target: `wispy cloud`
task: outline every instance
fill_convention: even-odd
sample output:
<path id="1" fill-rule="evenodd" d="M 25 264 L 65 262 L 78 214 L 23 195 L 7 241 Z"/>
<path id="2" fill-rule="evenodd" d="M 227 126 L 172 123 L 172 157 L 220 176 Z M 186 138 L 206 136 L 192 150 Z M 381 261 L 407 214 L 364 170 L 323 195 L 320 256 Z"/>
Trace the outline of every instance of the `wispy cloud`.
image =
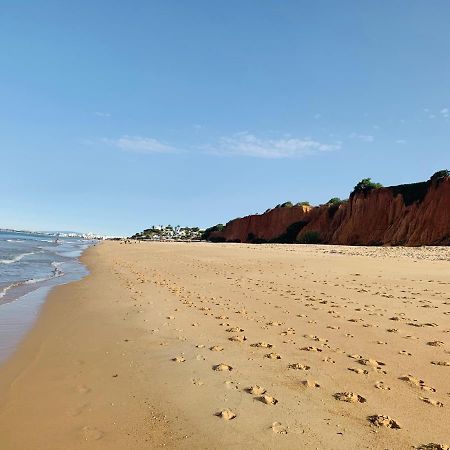
<path id="1" fill-rule="evenodd" d="M 145 137 L 125 135 L 117 139 L 102 139 L 103 142 L 116 147 L 124 151 L 146 154 L 159 153 L 179 153 L 180 150 L 172 146 L 153 138 Z"/>
<path id="2" fill-rule="evenodd" d="M 363 142 L 370 143 L 374 142 L 375 138 L 373 135 L 360 134 L 358 133 L 353 132 L 349 134 L 349 138 L 359 140 Z"/>
<path id="3" fill-rule="evenodd" d="M 290 138 L 268 139 L 260 138 L 248 132 L 241 132 L 228 137 L 221 137 L 216 144 L 208 146 L 206 150 L 210 153 L 218 155 L 233 156 L 245 156 L 270 159 L 291 158 L 296 158 L 323 152 L 335 151 L 341 149 L 342 143 L 338 142 L 331 144 L 326 144 L 310 138 Z"/>
<path id="4" fill-rule="evenodd" d="M 442 108 L 440 112 L 441 114 L 444 118 L 448 118 L 449 116 L 449 110 L 446 106 L 445 108 Z"/>
<path id="5" fill-rule="evenodd" d="M 406 140 L 404 139 L 397 139 L 395 142 L 398 144 L 405 144 L 406 142 Z"/>
<path id="6" fill-rule="evenodd" d="M 111 117 L 111 114 L 107 112 L 100 112 L 98 111 L 94 113 L 96 116 L 101 117 Z"/>

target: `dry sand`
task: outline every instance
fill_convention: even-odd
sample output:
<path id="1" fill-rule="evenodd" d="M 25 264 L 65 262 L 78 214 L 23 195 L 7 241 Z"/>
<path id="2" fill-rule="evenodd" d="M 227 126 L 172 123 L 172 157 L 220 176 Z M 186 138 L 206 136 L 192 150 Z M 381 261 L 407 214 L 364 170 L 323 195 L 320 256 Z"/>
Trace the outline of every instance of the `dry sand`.
<path id="1" fill-rule="evenodd" d="M 58 288 L 51 294 L 37 323 L 13 357 L 0 368 L 0 449 L 31 450 L 193 448 L 411 449 L 430 443 L 450 444 L 450 248 L 361 248 L 322 246 L 156 243 L 132 243 L 107 242 L 90 249 L 83 257 L 92 274 L 80 282 Z"/>

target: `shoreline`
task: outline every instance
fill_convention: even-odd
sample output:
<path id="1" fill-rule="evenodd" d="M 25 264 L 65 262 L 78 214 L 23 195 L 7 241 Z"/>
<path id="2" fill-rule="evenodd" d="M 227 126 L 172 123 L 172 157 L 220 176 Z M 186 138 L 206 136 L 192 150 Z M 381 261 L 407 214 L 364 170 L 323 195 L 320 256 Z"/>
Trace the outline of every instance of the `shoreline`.
<path id="1" fill-rule="evenodd" d="M 185 247 L 170 243 L 134 243 L 104 242 L 85 251 L 80 259 L 90 272 L 86 277 L 51 291 L 36 322 L 14 353 L 0 368 L 0 433 L 2 450 L 118 449 L 189 448 L 258 448 L 406 448 L 444 440 L 449 416 L 446 397 L 450 387 L 445 377 L 449 367 L 431 365 L 430 361 L 448 359 L 450 326 L 447 287 L 450 283 L 447 260 L 438 260 L 439 251 L 447 258 L 445 249 L 414 259 L 409 248 L 401 255 L 382 249 L 339 249 L 283 245 L 278 247 L 195 243 Z M 375 428 L 366 420 L 370 414 L 386 414 L 401 423 L 401 430 Z M 332 395 L 342 391 L 356 392 L 368 401 L 362 404 L 337 401 Z M 424 381 L 436 391 L 427 391 L 398 379 L 408 373 Z M 356 362 L 354 354 L 384 362 L 380 369 Z M 268 393 L 252 395 L 245 389 L 261 385 Z M 229 409 L 237 418 L 225 420 L 215 415 Z M 442 401 L 442 407 L 424 403 L 420 396 Z M 436 323 L 436 327 L 409 327 L 414 322 Z M 214 369 L 221 364 L 229 365 L 233 370 L 221 372 Z M 264 341 L 273 345 L 273 349 L 251 346 Z M 265 404 L 264 395 L 277 400 L 275 405 Z M 436 347 L 425 345 L 430 340 L 443 343 Z M 397 328 L 397 333 L 386 332 L 387 328 Z M 297 371 L 290 368 L 293 363 L 299 363 Z M 427 420 L 427 430 L 420 425 Z"/>
<path id="2" fill-rule="evenodd" d="M 0 365 L 0 433 L 2 450 L 22 450 L 26 448 L 49 450 L 92 448 L 125 448 L 129 445 L 131 432 L 136 433 L 136 424 L 130 422 L 129 416 L 147 421 L 148 411 L 143 412 L 143 405 L 123 406 L 118 416 L 128 423 L 129 431 L 124 433 L 122 426 L 111 420 L 111 410 L 101 414 L 92 422 L 106 422 L 111 429 L 106 431 L 77 419 L 81 412 L 92 411 L 85 399 L 91 400 L 93 388 L 82 383 L 71 383 L 69 391 L 65 378 L 77 378 L 75 373 L 83 371 L 83 366 L 89 363 L 91 372 L 87 378 L 97 384 L 97 357 L 93 361 L 91 356 L 83 353 L 92 351 L 90 338 L 82 334 L 87 329 L 95 333 L 98 346 L 109 345 L 110 340 L 115 339 L 113 328 L 100 333 L 96 322 L 103 318 L 95 308 L 91 309 L 84 295 L 85 284 L 90 284 L 97 273 L 96 254 L 102 243 L 85 250 L 80 259 L 90 273 L 80 280 L 54 287 L 48 294 L 36 320 L 17 346 L 13 354 Z M 152 407 L 153 421 L 158 424 L 153 433 L 148 423 L 141 423 L 139 435 L 140 444 L 135 448 L 147 448 L 148 434 L 152 434 L 152 441 L 157 445 L 166 431 L 166 418 Z M 96 396 L 104 406 L 107 396 L 116 397 L 113 387 L 110 382 L 97 386 L 102 392 Z M 117 433 L 117 428 L 121 429 L 122 440 L 104 434 Z M 114 364 L 126 371 L 124 362 L 115 360 Z M 59 407 L 54 411 L 47 410 L 46 403 Z M 22 429 L 27 429 L 28 436 L 22 436 Z M 67 331 L 73 326 L 73 338 Z M 108 382 L 116 375 L 108 373 Z M 121 397 L 124 405 L 126 395 L 122 392 Z M 62 402 L 58 398 L 61 394 L 64 398 Z M 97 348 L 98 354 L 104 352 Z M 138 331 L 132 330 L 131 335 Z"/>
<path id="3" fill-rule="evenodd" d="M 0 290 L 0 365 L 13 353 L 17 346 L 28 331 L 32 328 L 49 293 L 54 288 L 83 278 L 88 272 L 85 266 L 78 260 L 84 250 L 95 243 L 91 241 L 65 241 L 57 245 L 46 239 L 36 239 L 34 236 L 19 234 L 23 239 L 8 239 L 9 235 L 1 235 L 0 244 L 5 245 L 2 249 L 2 254 L 8 257 L 0 262 L 1 275 Z"/>

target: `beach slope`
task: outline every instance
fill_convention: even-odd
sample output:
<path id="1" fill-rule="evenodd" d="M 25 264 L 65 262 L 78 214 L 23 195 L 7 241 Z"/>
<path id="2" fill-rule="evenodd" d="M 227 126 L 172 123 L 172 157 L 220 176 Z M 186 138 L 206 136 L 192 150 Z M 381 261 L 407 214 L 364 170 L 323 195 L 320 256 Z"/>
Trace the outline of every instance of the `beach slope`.
<path id="1" fill-rule="evenodd" d="M 233 448 L 408 449 L 431 443 L 449 443 L 450 403 L 450 248 L 395 248 L 271 245 L 106 242 L 88 250 L 82 258 L 92 274 L 80 281 L 53 290 L 38 320 L 13 356 L 0 369 L 0 450 L 197 448 Z"/>

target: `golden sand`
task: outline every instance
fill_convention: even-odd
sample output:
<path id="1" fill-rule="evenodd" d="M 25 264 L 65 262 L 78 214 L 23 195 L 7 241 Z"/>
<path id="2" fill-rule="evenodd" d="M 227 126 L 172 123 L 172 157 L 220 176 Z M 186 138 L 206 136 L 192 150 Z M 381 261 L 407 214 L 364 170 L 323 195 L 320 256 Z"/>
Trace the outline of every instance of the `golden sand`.
<path id="1" fill-rule="evenodd" d="M 88 250 L 83 259 L 92 273 L 82 281 L 54 289 L 35 326 L 9 361 L 0 368 L 0 450 L 17 450 L 195 448 L 222 449 L 246 448 L 409 449 L 432 443 L 450 443 L 450 248 L 377 248 L 320 246 L 160 243 L 132 243 L 107 242 Z"/>

